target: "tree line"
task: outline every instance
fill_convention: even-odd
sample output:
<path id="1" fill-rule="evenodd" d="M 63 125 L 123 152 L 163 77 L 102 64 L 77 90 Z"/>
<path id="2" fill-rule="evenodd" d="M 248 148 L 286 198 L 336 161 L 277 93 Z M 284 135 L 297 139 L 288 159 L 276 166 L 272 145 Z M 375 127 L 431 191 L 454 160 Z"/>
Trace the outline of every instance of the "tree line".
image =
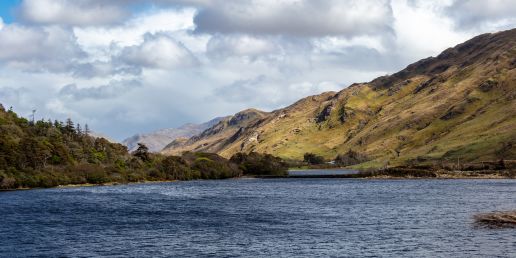
<path id="1" fill-rule="evenodd" d="M 166 156 L 149 152 L 147 147 L 141 143 L 135 152 L 129 153 L 126 146 L 117 143 L 113 143 L 105 139 L 91 136 L 89 126 L 76 124 L 69 118 L 65 122 L 57 121 L 31 121 L 19 116 L 12 109 L 6 110 L 0 103 L 0 189 L 30 188 L 37 187 L 51 187 L 59 185 L 76 184 L 100 184 L 110 182 L 128 182 L 174 180 L 209 179 L 218 179 L 236 177 L 246 174 L 285 174 L 288 168 L 282 160 L 268 155 L 258 154 L 239 154 L 229 160 L 212 153 L 197 153 L 187 152 L 180 156 Z"/>

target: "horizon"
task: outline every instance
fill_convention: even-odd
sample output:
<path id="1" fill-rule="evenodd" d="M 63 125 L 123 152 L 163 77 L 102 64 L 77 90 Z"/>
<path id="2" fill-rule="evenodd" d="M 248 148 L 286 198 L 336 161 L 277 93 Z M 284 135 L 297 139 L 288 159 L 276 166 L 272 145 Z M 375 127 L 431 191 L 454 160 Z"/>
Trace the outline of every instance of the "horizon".
<path id="1" fill-rule="evenodd" d="M 484 1 L 439 1 L 431 3 L 424 1 L 265 1 L 258 4 L 251 1 L 225 1 L 216 5 L 214 1 L 131 1 L 129 5 L 118 1 L 12 0 L 0 4 L 0 94 L 0 101 L 6 109 L 12 106 L 21 116 L 28 117 L 32 109 L 37 109 L 36 118 L 64 120 L 69 117 L 77 123 L 89 125 L 92 130 L 119 141 L 137 134 L 175 127 L 188 123 L 201 123 L 249 108 L 271 111 L 291 104 L 301 98 L 327 91 L 338 91 L 355 82 L 367 82 L 379 76 L 393 73 L 416 61 L 439 53 L 480 34 L 516 28 L 516 1 L 504 0 L 488 3 Z"/>

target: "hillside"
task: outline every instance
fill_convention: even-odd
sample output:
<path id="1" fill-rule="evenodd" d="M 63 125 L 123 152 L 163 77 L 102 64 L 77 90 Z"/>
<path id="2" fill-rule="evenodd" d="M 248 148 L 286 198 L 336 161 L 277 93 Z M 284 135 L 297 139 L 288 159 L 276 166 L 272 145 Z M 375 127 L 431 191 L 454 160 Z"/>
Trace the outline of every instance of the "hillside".
<path id="1" fill-rule="evenodd" d="M 427 58 L 410 65 L 398 73 L 378 78 L 368 83 L 353 84 L 339 92 L 328 92 L 302 99 L 285 108 L 269 112 L 264 112 L 252 109 L 243 111 L 224 119 L 214 126 L 187 140 L 175 141 L 163 150 L 163 154 L 176 154 L 189 150 L 215 152 L 227 158 L 238 152 L 257 152 L 268 153 L 285 158 L 302 159 L 304 153 L 311 152 L 322 155 L 328 159 L 351 150 L 367 156 L 369 160 L 366 165 L 373 166 L 404 164 L 408 162 L 433 162 L 458 159 L 468 161 L 501 159 L 516 159 L 516 40 L 516 29 L 481 35 L 446 50 L 436 57 Z"/>
<path id="2" fill-rule="evenodd" d="M 216 124 L 224 118 L 217 118 L 201 124 L 193 124 L 191 123 L 183 125 L 177 128 L 171 128 L 163 129 L 153 132 L 145 134 L 137 134 L 126 139 L 121 142 L 127 147 L 130 152 L 134 151 L 138 147 L 138 143 L 143 143 L 148 147 L 150 152 L 158 152 L 162 150 L 166 145 L 175 140 L 179 138 L 189 138 L 200 133 Z"/>

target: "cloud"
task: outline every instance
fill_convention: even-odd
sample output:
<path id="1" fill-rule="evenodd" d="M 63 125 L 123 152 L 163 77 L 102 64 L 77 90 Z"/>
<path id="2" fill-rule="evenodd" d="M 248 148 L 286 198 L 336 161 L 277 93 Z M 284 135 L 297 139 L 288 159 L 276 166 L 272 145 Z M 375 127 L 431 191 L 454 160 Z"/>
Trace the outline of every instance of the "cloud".
<path id="1" fill-rule="evenodd" d="M 85 78 L 89 79 L 96 78 L 121 77 L 132 77 L 140 75 L 143 71 L 143 67 L 139 66 L 131 65 L 126 65 L 116 61 L 111 60 L 107 61 L 94 61 L 87 63 L 80 63 L 75 65 L 72 70 L 72 75 L 76 78 Z"/>
<path id="2" fill-rule="evenodd" d="M 256 97 L 256 93 L 260 90 L 260 84 L 265 83 L 266 78 L 263 74 L 251 79 L 238 80 L 228 85 L 218 89 L 215 94 L 222 98 L 228 101 L 233 101 L 244 102 L 253 99 L 253 97 Z"/>
<path id="3" fill-rule="evenodd" d="M 123 2 L 119 1 L 85 0 L 24 0 L 18 10 L 18 14 L 21 19 L 26 22 L 36 24 L 43 24 L 47 25 L 52 24 L 76 26 L 86 26 L 112 24 L 121 21 L 130 14 L 122 6 Z"/>
<path id="4" fill-rule="evenodd" d="M 265 55 L 276 54 L 280 49 L 278 44 L 272 40 L 244 35 L 230 35 L 226 36 L 220 35 L 214 35 L 209 41 L 206 48 L 207 55 L 216 59 L 224 58 L 230 56 L 246 56 L 254 59 Z"/>
<path id="5" fill-rule="evenodd" d="M 25 23 L 37 25 L 60 25 L 80 27 L 93 27 L 112 26 L 119 25 L 129 19 L 134 15 L 135 10 L 142 12 L 149 10 L 154 10 L 160 8 L 176 8 L 201 7 L 214 5 L 214 1 L 210 0 L 22 0 L 21 4 L 17 9 L 17 18 Z"/>
<path id="6" fill-rule="evenodd" d="M 131 90 L 142 86 L 140 82 L 135 80 L 125 80 L 121 81 L 112 81 L 108 84 L 95 87 L 78 88 L 76 84 L 70 84 L 63 87 L 59 92 L 59 96 L 70 98 L 75 100 L 92 99 L 107 99 L 119 96 L 124 94 Z"/>
<path id="7" fill-rule="evenodd" d="M 58 27 L 29 27 L 16 24 L 9 24 L 0 29 L 0 62 L 8 66 L 18 68 L 22 70 L 40 72 L 44 71 L 59 72 L 67 72 L 73 65 L 75 60 L 86 55 L 84 51 L 77 45 L 75 37 L 68 30 Z"/>
<path id="8" fill-rule="evenodd" d="M 501 26 L 515 26 L 516 21 L 511 20 L 512 1 L 491 0 L 487 6 L 484 1 L 425 0 L 221 0 L 23 0 L 14 19 L 7 24 L 0 23 L 0 101 L 25 115 L 36 108 L 40 117 L 62 119 L 69 117 L 82 124 L 87 123 L 94 129 L 119 139 L 135 133 L 176 126 L 189 122 L 202 122 L 217 116 L 228 115 L 249 107 L 271 110 L 285 106 L 305 96 L 331 90 L 339 90 L 354 82 L 368 81 L 378 76 L 395 72 L 412 62 L 432 55 L 481 33 L 496 31 Z"/>
<path id="9" fill-rule="evenodd" d="M 180 9 L 162 9 L 143 12 L 138 14 L 122 23 L 110 26 L 84 27 L 74 27 L 74 33 L 77 37 L 80 44 L 87 47 L 98 47 L 110 49 L 111 45 L 114 44 L 123 47 L 140 44 L 143 40 L 143 36 L 148 33 L 155 34 L 165 32 L 181 32 L 189 30 L 193 30 L 194 26 L 193 20 L 196 10 L 192 8 L 184 8 Z"/>
<path id="10" fill-rule="evenodd" d="M 261 35 L 286 35 L 300 37 L 343 36 L 349 37 L 389 32 L 392 21 L 392 12 L 388 1 L 380 0 L 365 1 L 351 0 L 346 1 L 336 0 L 313 0 L 257 1 L 245 0 L 241 1 L 232 0 L 214 5 L 210 5 L 200 9 L 199 13 L 195 16 L 196 32 L 214 34 L 221 33 L 225 34 L 238 33 Z"/>
<path id="11" fill-rule="evenodd" d="M 197 65 L 199 62 L 195 56 L 181 43 L 176 41 L 171 37 L 165 34 L 159 33 L 161 34 L 146 34 L 144 38 L 145 38 L 143 43 L 139 45 L 124 48 L 118 58 L 121 62 L 130 66 L 150 68 L 171 69 L 187 67 L 191 67 Z"/>
<path id="12" fill-rule="evenodd" d="M 449 4 L 446 0 L 436 1 L 431 1 L 415 0 L 411 1 L 397 0 L 393 0 L 392 5 L 395 17 L 394 27 L 396 32 L 396 37 L 392 39 L 392 44 L 390 53 L 400 57 L 400 61 L 406 64 L 417 61 L 419 59 L 437 54 L 446 49 L 464 41 L 481 32 L 469 32 L 457 31 L 454 25 L 454 21 L 445 15 L 445 10 Z"/>
<path id="13" fill-rule="evenodd" d="M 311 95 L 326 91 L 335 91 L 341 89 L 343 86 L 331 81 L 322 81 L 315 83 L 305 81 L 290 83 L 282 79 L 269 78 L 264 75 L 260 75 L 253 78 L 235 81 L 228 85 L 215 89 L 215 95 L 226 102 L 238 103 L 242 103 L 249 106 L 267 110 L 271 110 L 279 107 L 288 105 L 301 98 Z M 286 86 L 280 87 L 277 86 L 282 84 Z"/>
<path id="14" fill-rule="evenodd" d="M 17 102 L 20 97 L 21 94 L 20 89 L 18 89 L 10 87 L 0 87 L 0 98 L 3 102 L 14 103 L 12 102 Z"/>
<path id="15" fill-rule="evenodd" d="M 488 1 L 482 0 L 455 0 L 452 4 L 445 9 L 445 13 L 454 19 L 460 28 L 469 29 L 481 26 L 490 25 L 501 28 L 512 28 L 516 22 L 516 1 L 512 0 L 492 0 Z"/>

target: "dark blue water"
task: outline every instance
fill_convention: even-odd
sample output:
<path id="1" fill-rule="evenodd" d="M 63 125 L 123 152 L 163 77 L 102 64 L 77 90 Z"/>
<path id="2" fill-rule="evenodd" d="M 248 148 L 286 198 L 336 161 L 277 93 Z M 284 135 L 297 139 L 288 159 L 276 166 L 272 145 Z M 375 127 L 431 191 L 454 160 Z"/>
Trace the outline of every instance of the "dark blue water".
<path id="1" fill-rule="evenodd" d="M 319 175 L 341 175 L 356 174 L 360 172 L 356 170 L 346 169 L 308 169 L 306 170 L 289 170 L 289 176 L 298 176 Z"/>
<path id="2" fill-rule="evenodd" d="M 298 256 L 398 257 L 402 256 L 417 257 L 516 257 L 516 229 L 487 229 L 474 227 L 471 216 L 478 212 L 516 209 L 516 180 L 372 180 L 350 179 L 241 179 L 235 180 L 176 182 L 170 183 L 0 192 L 0 257 L 35 256 L 116 256 L 120 257 L 135 256 L 266 256 L 271 257 Z"/>

